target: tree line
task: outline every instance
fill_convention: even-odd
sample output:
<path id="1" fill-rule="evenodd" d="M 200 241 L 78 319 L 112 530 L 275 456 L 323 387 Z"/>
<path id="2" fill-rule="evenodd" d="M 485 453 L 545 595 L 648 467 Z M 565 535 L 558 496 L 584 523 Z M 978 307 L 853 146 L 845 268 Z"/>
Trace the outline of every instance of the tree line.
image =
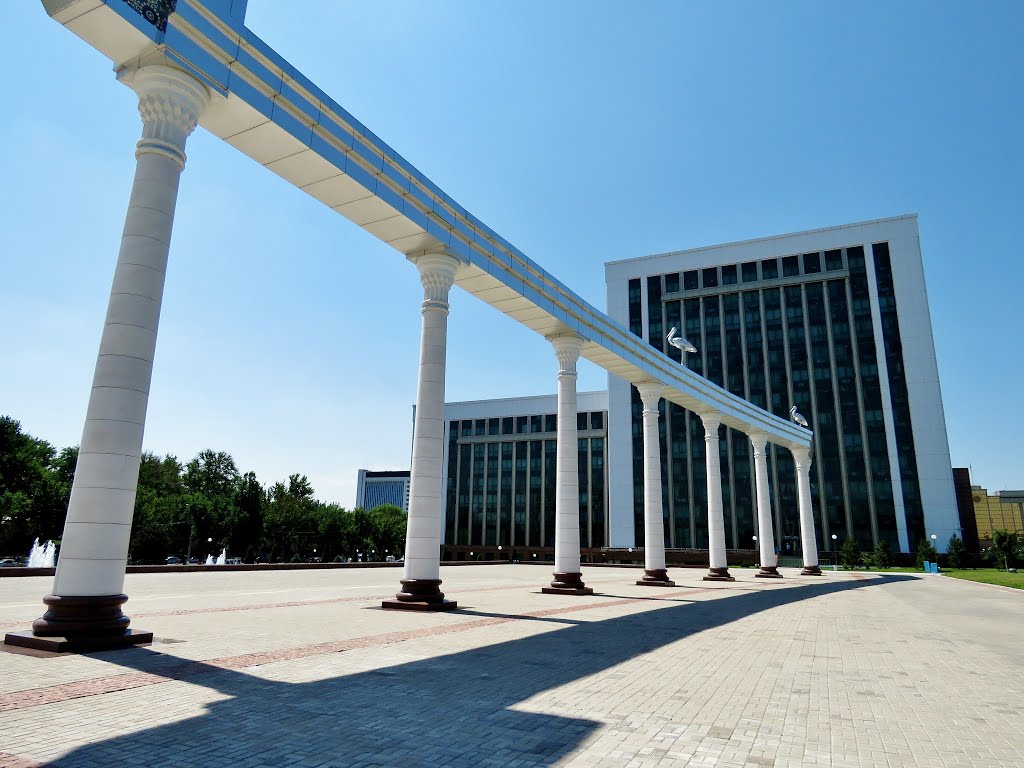
<path id="1" fill-rule="evenodd" d="M 248 562 L 263 561 L 280 562 L 353 558 L 384 560 L 386 556 L 403 554 L 407 518 L 400 508 L 387 505 L 368 510 L 348 510 L 335 503 L 319 502 L 307 477 L 299 473 L 265 487 L 253 472 L 240 472 L 231 454 L 206 449 L 184 464 L 174 455 L 159 456 L 146 451 L 142 454 L 129 553 L 131 563 L 163 563 L 168 556 L 205 559 L 209 553 L 215 557 L 223 550 Z M 0 415 L 0 556 L 25 555 L 35 538 L 58 541 L 62 533 L 78 454 L 77 446 L 60 449 L 23 431 L 18 420 Z"/>

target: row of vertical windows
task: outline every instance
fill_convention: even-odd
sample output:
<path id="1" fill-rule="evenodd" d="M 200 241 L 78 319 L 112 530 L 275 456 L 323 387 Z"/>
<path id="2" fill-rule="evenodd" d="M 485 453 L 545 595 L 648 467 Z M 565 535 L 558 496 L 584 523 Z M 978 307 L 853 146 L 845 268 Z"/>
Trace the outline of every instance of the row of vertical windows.
<path id="1" fill-rule="evenodd" d="M 797 255 L 692 270 L 648 278 L 649 290 L 656 282 L 660 293 L 660 281 L 663 276 L 666 293 L 674 293 L 680 290 L 687 291 L 729 286 L 775 279 L 839 271 L 846 269 L 842 248 L 822 252 Z M 640 280 L 632 280 L 630 284 L 630 302 L 634 301 L 632 291 L 636 291 L 636 303 L 639 308 L 639 298 Z M 631 314 L 631 331 L 633 318 Z"/>
<path id="2" fill-rule="evenodd" d="M 685 356 L 685 364 L 699 374 L 785 419 L 792 404 L 811 420 L 816 442 L 811 477 L 818 541 L 827 541 L 828 534 L 853 535 L 866 549 L 882 538 L 897 548 L 895 508 L 882 415 L 882 404 L 864 250 L 860 246 L 647 278 L 650 342 L 678 362 L 682 354 L 663 342 L 665 326 L 677 326 L 698 348 L 698 353 Z M 662 422 L 663 489 L 667 511 L 666 545 L 707 547 L 704 430 L 699 418 L 670 403 Z M 727 540 L 732 547 L 751 547 L 755 513 L 752 456 L 747 436 L 723 427 L 720 442 Z M 794 466 L 789 450 L 772 445 L 768 457 L 778 550 L 783 554 L 798 555 L 800 545 Z M 634 517 L 637 540 L 642 540 L 643 523 L 641 403 L 633 392 Z M 792 276 L 821 274 L 821 280 L 780 287 L 751 285 L 716 295 L 660 301 L 664 293 L 732 285 Z M 903 372 L 897 329 L 886 332 L 890 378 Z M 891 297 L 891 272 L 875 247 L 880 293 L 884 279 Z M 883 328 L 891 328 L 896 319 L 893 299 L 883 306 Z M 912 444 L 899 463 L 915 467 Z M 906 408 L 905 430 L 909 435 L 909 412 Z M 884 320 L 891 304 L 891 321 Z M 847 274 L 827 274 L 846 269 Z"/>
<path id="3" fill-rule="evenodd" d="M 449 425 L 451 434 L 455 438 L 460 437 L 552 433 L 557 431 L 557 414 L 452 421 Z M 577 417 L 577 430 L 601 430 L 605 428 L 605 411 L 594 411 L 592 412 L 578 412 Z"/>
<path id="4" fill-rule="evenodd" d="M 445 541 L 451 544 L 486 545 L 486 546 L 554 546 L 557 440 L 549 435 L 554 432 L 556 415 L 524 417 L 531 426 L 536 417 L 542 427 L 552 424 L 545 437 L 536 439 L 500 440 L 500 433 L 489 433 L 487 420 L 462 420 L 449 422 L 445 528 Z M 581 545 L 585 547 L 607 546 L 606 439 L 603 435 L 578 438 Z M 606 413 L 602 411 L 578 413 L 578 428 L 604 431 Z M 499 434 L 499 440 L 485 442 L 460 442 L 460 437 L 475 437 L 482 434 Z M 483 421 L 485 432 L 478 432 L 478 424 Z"/>
<path id="5" fill-rule="evenodd" d="M 910 544 L 914 546 L 925 537 L 925 528 L 909 402 L 891 263 L 888 243 L 883 242 L 872 245 L 872 250 L 875 261 L 875 272 L 892 407 L 899 468 Z"/>

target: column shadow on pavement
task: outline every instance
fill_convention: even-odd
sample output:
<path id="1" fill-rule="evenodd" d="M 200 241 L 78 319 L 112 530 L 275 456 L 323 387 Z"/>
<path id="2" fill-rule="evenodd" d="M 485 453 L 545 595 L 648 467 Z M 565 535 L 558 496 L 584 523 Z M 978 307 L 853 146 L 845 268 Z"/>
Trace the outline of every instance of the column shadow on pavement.
<path id="1" fill-rule="evenodd" d="M 210 688 L 230 697 L 209 705 L 203 715 L 84 746 L 48 764 L 64 768 L 72 766 L 253 766 L 466 766 L 549 766 L 568 754 L 603 725 L 595 720 L 519 711 L 513 707 L 533 696 L 595 674 L 693 634 L 801 600 L 910 580 L 910 576 L 891 575 L 868 580 L 810 583 L 783 589 L 764 589 L 696 603 L 676 604 L 627 616 L 571 624 L 538 635 L 380 669 L 301 684 L 273 681 L 200 662 L 190 663 L 142 648 L 101 655 L 119 666 L 159 674 L 161 667 L 187 666 L 190 672 L 167 677 Z"/>

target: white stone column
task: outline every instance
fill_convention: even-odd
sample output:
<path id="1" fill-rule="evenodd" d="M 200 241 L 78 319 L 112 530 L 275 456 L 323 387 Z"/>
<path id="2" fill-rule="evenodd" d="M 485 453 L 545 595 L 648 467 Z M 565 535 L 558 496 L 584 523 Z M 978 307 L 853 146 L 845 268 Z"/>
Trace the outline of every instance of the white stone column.
<path id="1" fill-rule="evenodd" d="M 760 551 L 760 570 L 755 576 L 763 578 L 781 578 L 777 568 L 778 560 L 775 547 L 767 466 L 767 437 L 762 433 L 751 433 L 749 437 L 754 455 L 757 514 Z"/>
<path id="2" fill-rule="evenodd" d="M 709 572 L 703 580 L 734 581 L 729 573 L 727 563 L 721 478 L 719 444 L 719 435 L 720 417 L 716 412 L 700 415 L 705 429 L 709 549 Z"/>
<path id="3" fill-rule="evenodd" d="M 149 66 L 125 73 L 121 79 L 137 92 L 144 131 L 136 149 L 137 165 L 104 324 L 52 593 L 43 599 L 50 610 L 32 626 L 36 636 L 125 635 L 129 620 L 119 608 L 128 598 L 122 594 L 166 268 L 180 175 L 186 162 L 185 145 L 210 97 L 206 87 L 188 74 L 166 66 Z"/>
<path id="4" fill-rule="evenodd" d="M 449 610 L 457 607 L 456 602 L 447 600 L 439 589 L 440 545 L 442 518 L 442 478 L 447 320 L 449 308 L 448 296 L 460 263 L 455 257 L 445 253 L 433 253 L 415 258 L 424 291 L 418 385 L 416 405 L 404 569 L 401 589 L 394 600 L 383 601 L 383 607 L 419 610 Z"/>
<path id="5" fill-rule="evenodd" d="M 645 576 L 636 584 L 648 586 L 676 586 L 668 577 L 665 556 L 664 533 L 664 509 L 661 478 L 661 457 L 659 433 L 659 402 L 664 386 L 656 382 L 646 382 L 636 385 L 643 403 L 644 491 L 644 526 Z"/>
<path id="6" fill-rule="evenodd" d="M 576 334 L 566 334 L 550 338 L 558 361 L 556 479 L 555 538 L 555 572 L 550 586 L 542 588 L 543 593 L 585 595 L 594 592 L 583 584 L 580 563 L 580 539 L 576 384 L 577 378 L 576 366 L 582 349 L 583 339 Z"/>
<path id="7" fill-rule="evenodd" d="M 801 575 L 821 575 L 818 558 L 809 475 L 811 460 L 810 450 L 806 447 L 791 447 L 796 469 L 799 515 L 804 566 Z"/>

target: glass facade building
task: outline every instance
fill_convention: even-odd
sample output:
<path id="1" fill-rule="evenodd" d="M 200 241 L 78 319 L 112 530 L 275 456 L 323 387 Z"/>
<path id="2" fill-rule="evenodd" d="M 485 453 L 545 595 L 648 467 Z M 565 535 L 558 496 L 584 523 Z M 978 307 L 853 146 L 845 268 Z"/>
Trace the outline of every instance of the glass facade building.
<path id="1" fill-rule="evenodd" d="M 444 543 L 454 545 L 524 547 L 554 547 L 555 530 L 556 444 L 557 397 L 547 396 L 445 404 Z M 579 464 L 579 507 L 582 548 L 607 546 L 608 530 L 607 477 L 607 393 L 578 393 L 577 437 Z"/>
<path id="2" fill-rule="evenodd" d="M 385 504 L 397 506 L 404 511 L 408 511 L 410 476 L 410 470 L 390 470 L 378 471 L 359 469 L 357 480 L 356 508 L 371 509 Z"/>
<path id="3" fill-rule="evenodd" d="M 822 550 L 850 535 L 865 549 L 885 540 L 896 551 L 911 551 L 923 537 L 937 532 L 942 542 L 959 529 L 915 216 L 898 218 L 607 264 L 609 313 L 659 350 L 721 386 L 784 418 L 794 404 L 814 430 L 811 478 L 817 540 Z M 707 547 L 704 429 L 698 415 L 662 400 L 660 425 L 666 546 Z M 643 542 L 642 404 L 635 387 L 609 377 L 613 478 L 612 506 L 621 543 Z M 746 434 L 723 427 L 720 444 L 727 547 L 750 548 L 757 532 L 752 450 Z M 777 548 L 782 556 L 801 553 L 794 466 L 789 450 L 770 445 L 768 464 Z M 673 325 L 699 351 L 684 356 L 664 340 Z M 632 472 L 616 474 L 621 463 Z"/>

